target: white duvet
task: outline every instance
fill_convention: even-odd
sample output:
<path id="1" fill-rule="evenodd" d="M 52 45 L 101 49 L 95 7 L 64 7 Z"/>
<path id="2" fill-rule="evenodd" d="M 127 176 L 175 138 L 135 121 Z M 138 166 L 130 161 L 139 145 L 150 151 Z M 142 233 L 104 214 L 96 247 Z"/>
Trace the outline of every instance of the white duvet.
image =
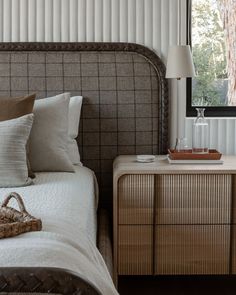
<path id="1" fill-rule="evenodd" d="M 102 294 L 118 294 L 114 287 L 110 276 L 103 260 L 96 246 L 96 211 L 97 207 L 96 184 L 93 172 L 85 167 L 76 166 L 76 173 L 37 173 L 34 181 L 34 185 L 17 188 L 0 188 L 0 202 L 8 192 L 15 191 L 23 197 L 27 211 L 34 216 L 42 219 L 43 228 L 41 232 L 34 232 L 28 233 L 12 238 L 0 240 L 0 264 L 2 267 L 19 266 L 55 267 L 62 268 L 74 271 L 92 283 L 100 290 Z M 12 201 L 11 205 L 17 206 Z"/>

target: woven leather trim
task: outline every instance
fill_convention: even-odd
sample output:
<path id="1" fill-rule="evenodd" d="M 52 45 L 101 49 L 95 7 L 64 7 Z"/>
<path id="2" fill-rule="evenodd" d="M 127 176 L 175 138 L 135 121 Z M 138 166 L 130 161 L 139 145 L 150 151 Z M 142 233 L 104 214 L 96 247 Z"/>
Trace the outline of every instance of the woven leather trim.
<path id="1" fill-rule="evenodd" d="M 4 268 L 0 268 L 0 292 L 4 292 L 6 294 L 10 292 L 15 292 L 22 293 L 20 292 L 31 293 L 49 293 L 67 295 L 75 294 L 88 295 L 96 295 L 101 294 L 96 288 L 93 284 L 82 278 L 77 276 L 76 274 L 70 271 L 62 269 L 45 267 L 46 268 L 32 267 L 8 267 Z"/>

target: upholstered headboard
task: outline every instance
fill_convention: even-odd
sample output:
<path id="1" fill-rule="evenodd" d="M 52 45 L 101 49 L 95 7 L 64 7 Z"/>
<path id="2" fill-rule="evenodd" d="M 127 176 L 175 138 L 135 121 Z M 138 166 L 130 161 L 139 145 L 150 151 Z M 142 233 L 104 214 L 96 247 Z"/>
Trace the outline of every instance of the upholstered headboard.
<path id="1" fill-rule="evenodd" d="M 85 165 L 95 171 L 100 187 L 100 199 L 104 205 L 109 204 L 112 199 L 112 162 L 117 155 L 124 154 L 159 154 L 166 153 L 168 145 L 168 89 L 165 77 L 165 67 L 160 58 L 152 51 L 140 45 L 125 43 L 0 43 L 0 96 L 16 96 L 28 93 L 36 92 L 38 97 L 41 98 L 64 92 L 70 92 L 84 97 L 78 142 L 82 160 Z"/>

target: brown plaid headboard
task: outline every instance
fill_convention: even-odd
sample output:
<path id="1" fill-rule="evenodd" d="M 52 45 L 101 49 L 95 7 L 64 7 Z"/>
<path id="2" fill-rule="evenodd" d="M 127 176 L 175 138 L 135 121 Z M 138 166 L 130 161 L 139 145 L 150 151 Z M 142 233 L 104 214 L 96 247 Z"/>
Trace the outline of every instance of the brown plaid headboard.
<path id="1" fill-rule="evenodd" d="M 117 155 L 124 154 L 161 154 L 167 152 L 168 142 L 168 89 L 165 77 L 165 66 L 157 55 L 150 50 L 140 45 L 127 43 L 0 43 L 0 96 L 16 96 L 28 93 L 36 92 L 39 98 L 41 98 L 68 91 L 73 95 L 82 95 L 84 99 L 78 141 L 81 157 L 84 164 L 96 172 L 100 187 L 100 199 L 105 206 L 112 201 L 112 162 Z"/>

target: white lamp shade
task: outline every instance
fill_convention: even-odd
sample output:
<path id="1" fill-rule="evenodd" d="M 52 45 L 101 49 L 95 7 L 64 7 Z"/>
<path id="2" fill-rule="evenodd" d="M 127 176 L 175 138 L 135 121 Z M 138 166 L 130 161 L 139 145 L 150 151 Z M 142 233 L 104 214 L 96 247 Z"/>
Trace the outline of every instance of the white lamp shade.
<path id="1" fill-rule="evenodd" d="M 195 71 L 191 50 L 189 45 L 177 45 L 173 46 L 170 46 L 168 54 L 167 64 L 166 71 L 166 78 L 181 78 L 194 77 L 195 75 Z"/>

